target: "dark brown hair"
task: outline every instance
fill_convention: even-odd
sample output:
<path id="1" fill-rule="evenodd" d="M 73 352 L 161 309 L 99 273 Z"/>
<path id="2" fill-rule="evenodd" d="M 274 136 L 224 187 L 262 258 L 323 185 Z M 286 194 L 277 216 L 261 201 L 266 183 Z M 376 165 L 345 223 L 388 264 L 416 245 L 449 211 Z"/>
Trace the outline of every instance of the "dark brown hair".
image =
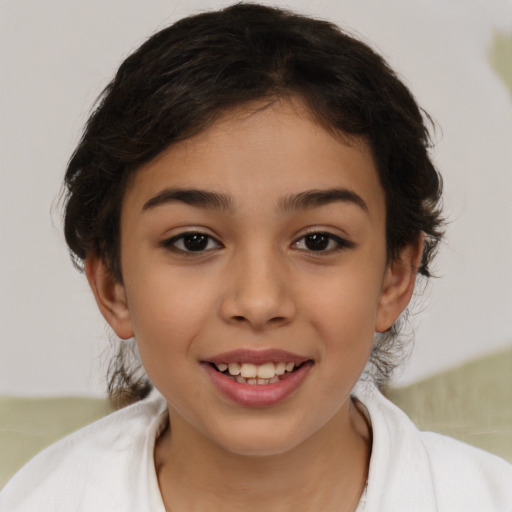
<path id="1" fill-rule="evenodd" d="M 430 277 L 430 263 L 441 236 L 440 202 L 442 182 L 429 157 L 430 138 L 426 123 L 431 121 L 421 110 L 407 88 L 382 58 L 367 45 L 328 22 L 310 18 L 281 9 L 255 4 L 240 3 L 224 9 L 185 18 L 155 34 L 123 62 L 113 80 L 103 92 L 69 164 L 66 175 L 65 237 L 75 264 L 80 268 L 90 252 L 102 257 L 115 278 L 122 282 L 120 259 L 120 209 L 128 176 L 169 146 L 202 131 L 228 110 L 256 100 L 272 101 L 285 96 L 300 96 L 321 124 L 330 130 L 365 138 L 371 147 L 385 193 L 387 213 L 386 222 L 388 256 L 391 260 L 408 244 L 425 234 L 425 245 L 419 273 Z M 371 357 L 377 381 L 385 380 L 395 365 L 389 349 L 398 332 L 395 325 L 375 346 Z M 123 358 L 118 356 L 113 378 L 115 389 L 130 382 L 130 373 L 122 364 Z"/>

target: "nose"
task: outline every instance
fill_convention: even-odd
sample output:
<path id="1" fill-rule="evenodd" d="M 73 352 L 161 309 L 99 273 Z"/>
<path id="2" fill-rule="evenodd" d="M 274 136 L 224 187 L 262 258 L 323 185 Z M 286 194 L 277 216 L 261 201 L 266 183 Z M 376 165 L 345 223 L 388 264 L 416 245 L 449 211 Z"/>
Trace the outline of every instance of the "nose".
<path id="1" fill-rule="evenodd" d="M 233 259 L 226 271 L 225 291 L 220 308 L 220 313 L 224 321 L 242 326 L 246 326 L 258 331 L 287 324 L 292 321 L 296 311 L 293 290 L 293 282 L 290 278 L 290 271 L 287 267 L 286 263 L 269 251 L 259 251 L 258 253 L 248 254 Z"/>

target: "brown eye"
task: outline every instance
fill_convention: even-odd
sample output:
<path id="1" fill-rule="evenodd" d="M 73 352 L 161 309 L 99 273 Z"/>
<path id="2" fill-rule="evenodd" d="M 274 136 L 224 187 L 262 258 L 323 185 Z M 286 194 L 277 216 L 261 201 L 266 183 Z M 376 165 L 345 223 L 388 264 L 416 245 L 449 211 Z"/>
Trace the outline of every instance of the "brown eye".
<path id="1" fill-rule="evenodd" d="M 323 232 L 317 232 L 308 234 L 302 237 L 295 243 L 295 247 L 300 250 L 316 252 L 321 252 L 330 253 L 344 248 L 348 248 L 353 246 L 352 242 L 350 242 L 335 235 Z"/>
<path id="2" fill-rule="evenodd" d="M 314 234 L 308 235 L 304 237 L 305 241 L 305 245 L 309 250 L 316 251 L 322 251 L 328 248 L 330 241 L 331 243 L 331 238 L 326 235 L 322 233 L 317 233 L 319 234 Z"/>
<path id="3" fill-rule="evenodd" d="M 192 232 L 188 233 L 183 233 L 163 242 L 164 247 L 186 252 L 201 252 L 221 247 L 217 241 L 210 236 L 199 232 Z"/>
<path id="4" fill-rule="evenodd" d="M 205 249 L 208 244 L 208 237 L 203 234 L 198 233 L 196 234 L 187 235 L 183 237 L 183 244 L 186 249 L 190 251 L 201 251 Z"/>

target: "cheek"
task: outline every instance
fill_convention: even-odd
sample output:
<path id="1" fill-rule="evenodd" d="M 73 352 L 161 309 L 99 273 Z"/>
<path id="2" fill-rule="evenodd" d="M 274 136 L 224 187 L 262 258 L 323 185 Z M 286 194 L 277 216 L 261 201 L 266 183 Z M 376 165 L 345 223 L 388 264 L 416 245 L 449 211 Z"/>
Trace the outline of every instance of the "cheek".
<path id="1" fill-rule="evenodd" d="M 128 304 L 136 339 L 142 359 L 149 373 L 151 368 L 164 361 L 173 362 L 186 358 L 200 329 L 209 322 L 207 317 L 214 311 L 214 298 L 211 293 L 211 285 L 199 277 L 195 277 L 185 271 L 178 271 L 168 268 L 160 268 L 155 264 L 150 269 L 137 273 L 135 278 L 126 284 Z"/>
<path id="2" fill-rule="evenodd" d="M 380 293 L 380 275 L 370 270 L 375 267 L 354 266 L 351 271 L 330 276 L 320 282 L 313 288 L 309 285 L 309 292 L 303 294 L 302 309 L 308 317 L 310 323 L 317 331 L 321 339 L 325 340 L 325 350 L 331 353 L 343 352 L 343 358 L 358 358 L 369 351 L 373 340 Z"/>

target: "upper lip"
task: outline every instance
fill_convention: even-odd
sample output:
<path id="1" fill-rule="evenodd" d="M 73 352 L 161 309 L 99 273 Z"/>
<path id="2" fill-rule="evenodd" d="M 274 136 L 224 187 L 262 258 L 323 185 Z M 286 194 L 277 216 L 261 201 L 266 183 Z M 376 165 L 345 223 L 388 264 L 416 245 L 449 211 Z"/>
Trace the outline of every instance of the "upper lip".
<path id="1" fill-rule="evenodd" d="M 251 363 L 257 365 L 272 362 L 272 363 L 285 362 L 292 362 L 297 365 L 301 364 L 310 359 L 310 358 L 279 349 L 263 349 L 259 350 L 249 349 L 238 349 L 219 354 L 205 360 L 207 362 L 217 364 L 223 363 L 227 364 L 232 363 Z"/>

